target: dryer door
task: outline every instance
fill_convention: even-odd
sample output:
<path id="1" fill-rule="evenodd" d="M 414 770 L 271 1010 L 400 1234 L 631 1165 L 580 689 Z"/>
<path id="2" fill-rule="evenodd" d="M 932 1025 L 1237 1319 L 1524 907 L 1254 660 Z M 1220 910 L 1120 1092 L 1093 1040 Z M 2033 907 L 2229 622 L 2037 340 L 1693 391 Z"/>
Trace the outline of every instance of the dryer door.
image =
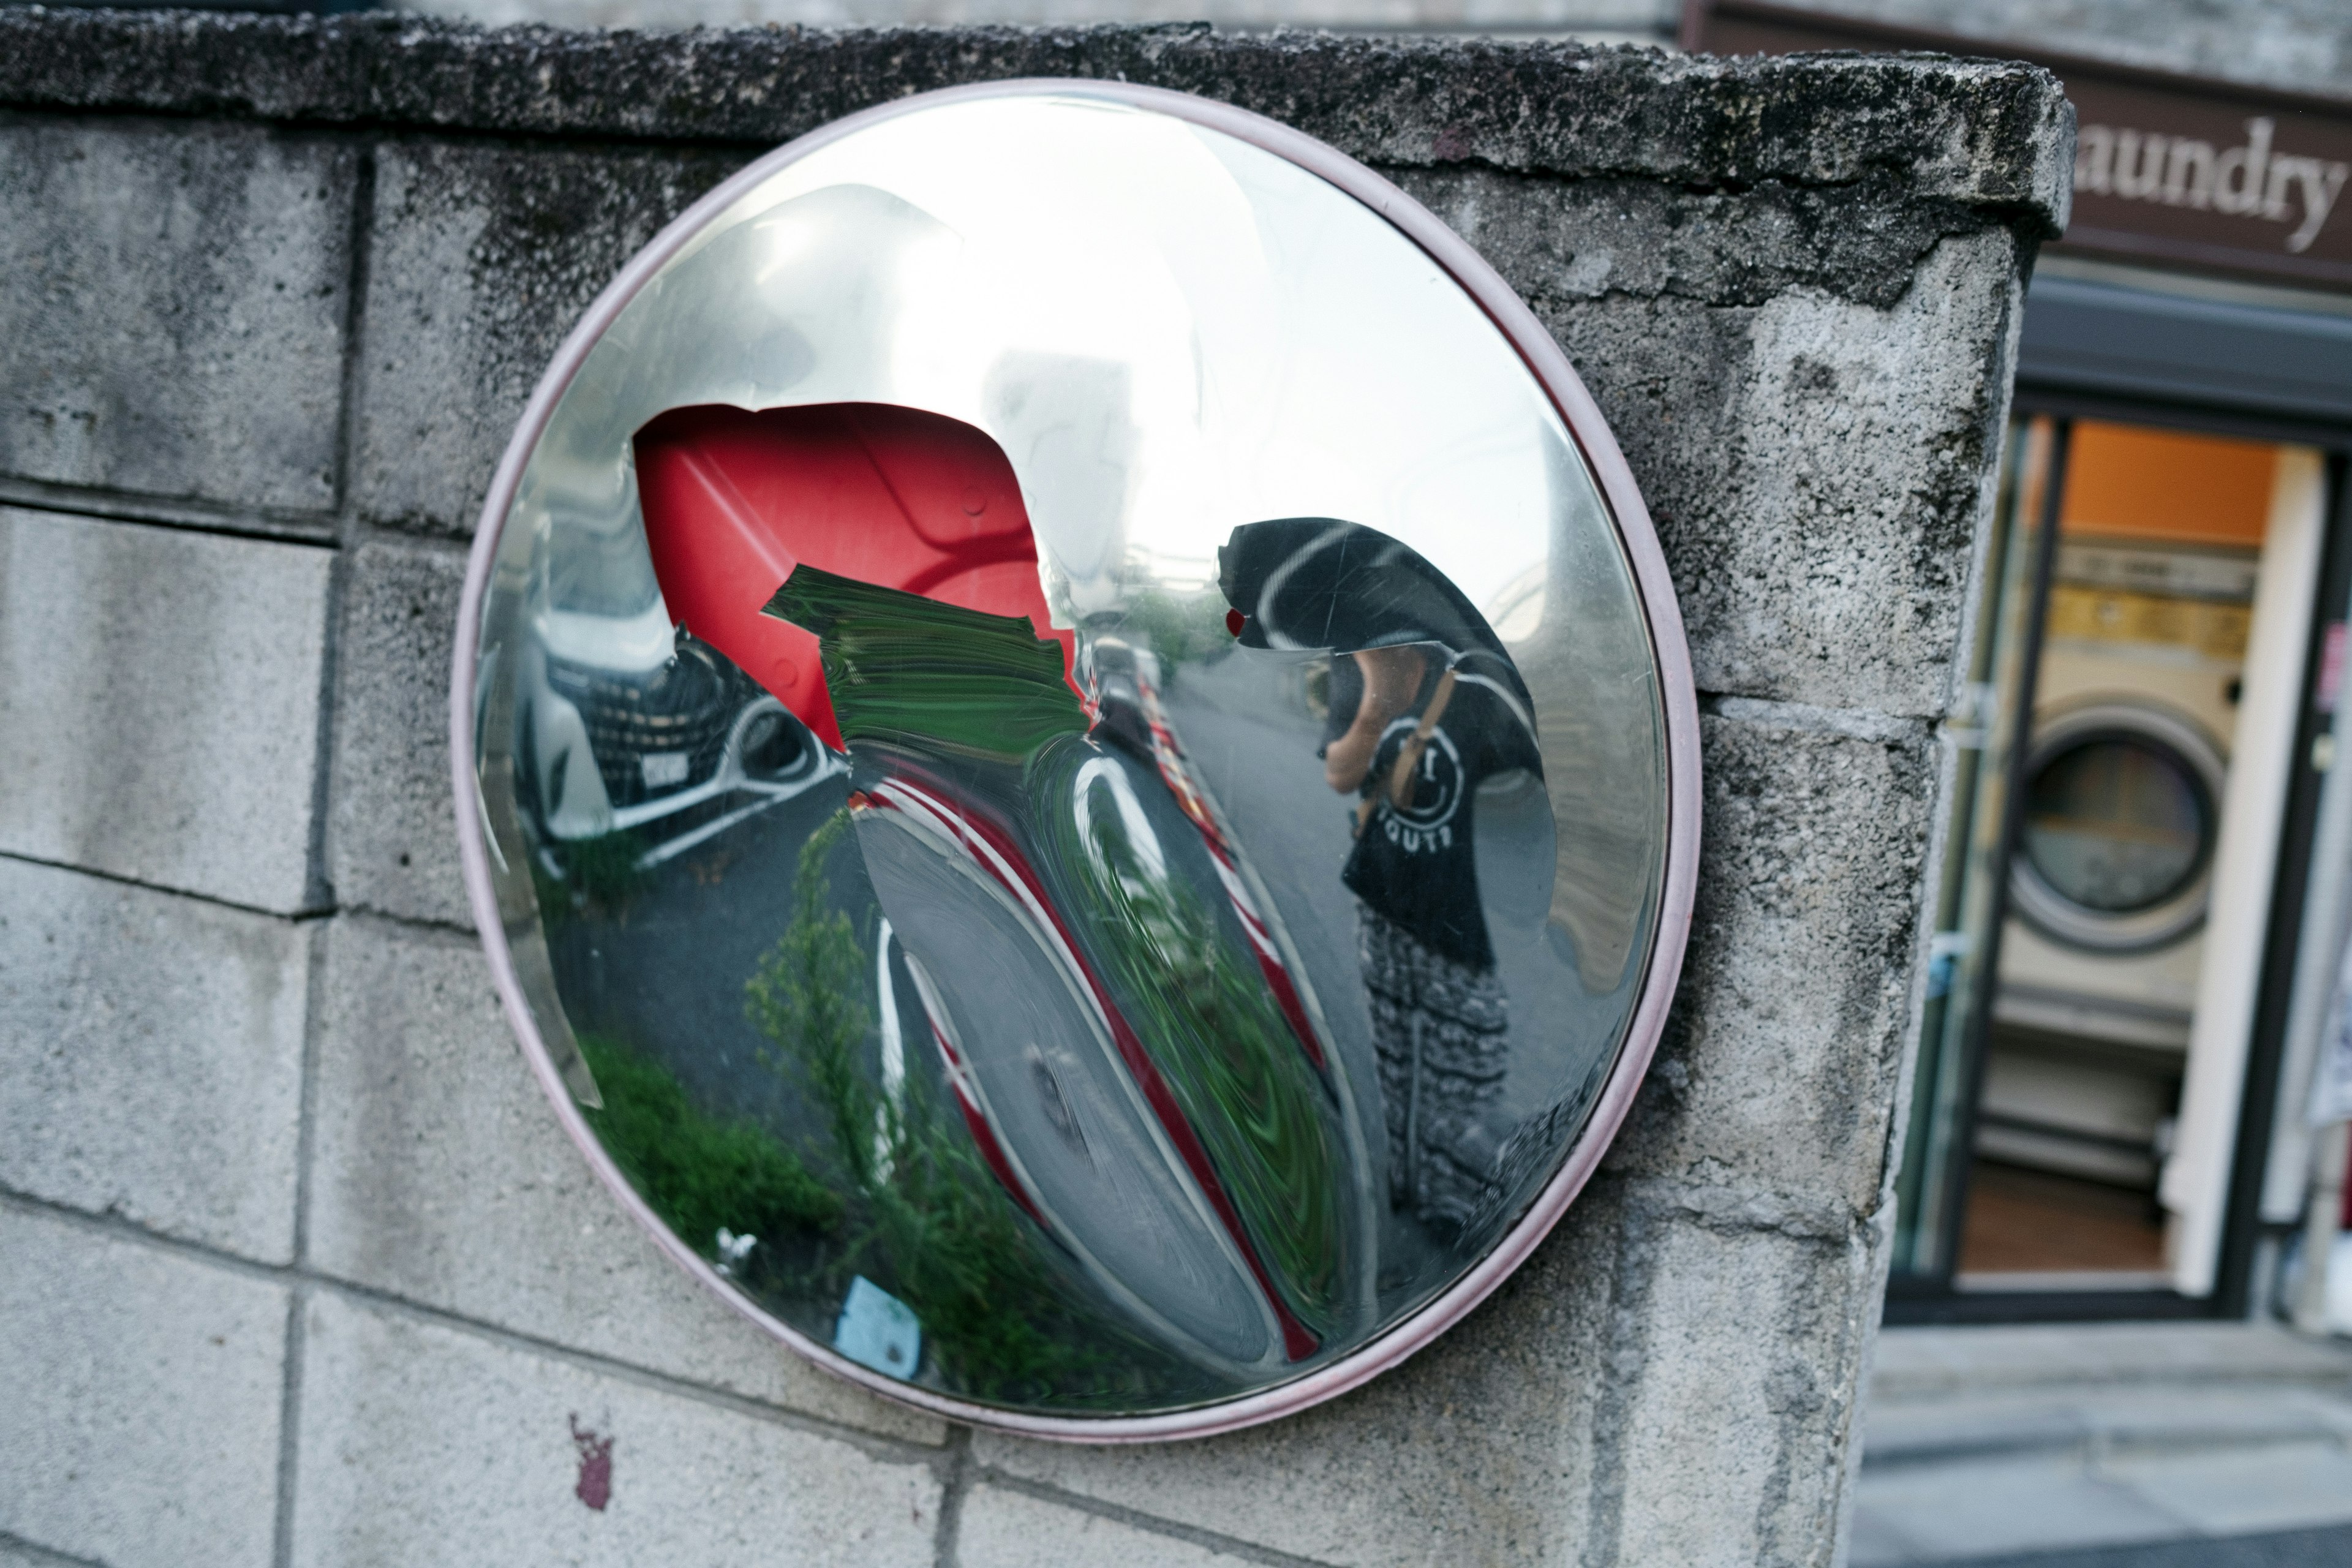
<path id="1" fill-rule="evenodd" d="M 2179 712 L 2149 701 L 2116 701 L 2074 708 L 2044 721 L 2026 763 L 2024 816 L 2010 882 L 2014 910 L 2043 934 L 2072 948 L 2105 952 L 2145 952 L 2182 940 L 2203 921 L 2207 905 L 2226 764 L 2219 748 L 2202 728 Z"/>

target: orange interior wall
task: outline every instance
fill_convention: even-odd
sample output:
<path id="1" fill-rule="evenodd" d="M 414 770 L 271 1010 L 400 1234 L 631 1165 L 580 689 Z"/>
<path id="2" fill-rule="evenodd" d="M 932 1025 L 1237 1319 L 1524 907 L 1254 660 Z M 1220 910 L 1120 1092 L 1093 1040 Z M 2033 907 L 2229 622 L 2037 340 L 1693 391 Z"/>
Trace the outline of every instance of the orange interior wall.
<path id="1" fill-rule="evenodd" d="M 2061 532 L 2074 536 L 2124 537 L 2194 544 L 2259 547 L 2265 532 L 2278 453 L 2275 445 L 2084 420 L 2075 424 L 2067 463 Z"/>

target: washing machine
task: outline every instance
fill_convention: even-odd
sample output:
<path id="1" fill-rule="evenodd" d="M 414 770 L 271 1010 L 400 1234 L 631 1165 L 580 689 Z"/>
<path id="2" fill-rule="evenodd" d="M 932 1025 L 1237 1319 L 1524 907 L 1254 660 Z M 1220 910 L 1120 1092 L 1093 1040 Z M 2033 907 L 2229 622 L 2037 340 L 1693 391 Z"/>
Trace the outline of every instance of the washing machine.
<path id="1" fill-rule="evenodd" d="M 2010 920 L 2004 931 L 1977 1147 L 1980 1154 L 2010 1163 L 2153 1190 L 2166 1148 L 2185 1066 L 2257 566 L 2255 550 L 2061 539 L 2046 621 L 2032 730 L 2022 774 L 2022 822 L 2009 869 Z"/>

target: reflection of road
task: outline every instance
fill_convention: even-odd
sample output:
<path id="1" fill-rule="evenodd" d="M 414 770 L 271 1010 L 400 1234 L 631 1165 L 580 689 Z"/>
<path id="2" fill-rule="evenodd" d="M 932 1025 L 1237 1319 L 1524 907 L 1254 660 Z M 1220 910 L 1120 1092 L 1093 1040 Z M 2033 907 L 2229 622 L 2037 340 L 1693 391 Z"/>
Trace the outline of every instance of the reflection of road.
<path id="1" fill-rule="evenodd" d="M 759 1057 L 768 1043 L 745 1017 L 745 983 L 790 923 L 798 854 L 808 836 L 842 805 L 848 785 L 838 775 L 801 796 L 737 824 L 649 873 L 646 881 L 615 914 L 579 913 L 556 922 L 550 935 L 560 987 L 574 1027 L 612 1035 L 669 1067 L 697 1103 L 717 1113 L 749 1115 L 795 1142 L 826 1135 L 820 1114 L 786 1094 L 784 1079 Z M 860 885 L 844 900 L 861 940 L 871 942 L 871 895 Z"/>

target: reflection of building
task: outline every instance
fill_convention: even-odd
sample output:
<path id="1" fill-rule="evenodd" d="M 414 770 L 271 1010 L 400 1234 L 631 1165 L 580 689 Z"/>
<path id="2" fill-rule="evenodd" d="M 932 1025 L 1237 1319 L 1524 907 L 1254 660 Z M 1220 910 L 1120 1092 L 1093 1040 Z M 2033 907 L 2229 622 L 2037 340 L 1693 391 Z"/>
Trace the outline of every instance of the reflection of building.
<path id="1" fill-rule="evenodd" d="M 2023 327 L 2011 452 L 1964 718 L 1948 727 L 1959 780 L 1906 1165 L 1892 1319 L 2242 1315 L 2276 1296 L 2283 1251 L 2301 1222 L 2310 1146 L 2302 1105 L 2347 921 L 2345 801 L 2332 803 L 2333 724 L 2351 558 L 2342 453 L 2352 445 L 2352 212 L 2337 201 L 2352 176 L 2352 104 L 2244 85 L 2262 68 L 2186 19 L 2148 41 L 2053 35 L 2028 8 L 1976 7 L 1966 41 L 1881 26 L 1930 16 L 1906 0 L 1784 8 L 1727 0 L 1686 14 L 1684 42 L 1718 53 L 1922 47 L 2039 58 L 2063 76 L 2081 117 L 2074 216 L 2065 241 L 2043 252 Z M 2319 39 L 2343 20 L 2317 16 L 2273 52 L 2272 80 L 2341 92 Z M 2111 63 L 2138 57 L 2238 78 L 2168 76 Z M 2053 54 L 2042 46 L 2095 49 L 2105 61 Z"/>
<path id="2" fill-rule="evenodd" d="M 1123 527 L 1139 434 L 1132 420 L 1130 367 L 1116 362 L 1019 350 L 1001 355 L 989 373 L 982 400 L 1001 431 L 1019 469 L 1030 478 L 1025 500 L 1034 527 L 1055 543 L 1067 577 L 1056 586 L 1076 614 L 1108 609 L 1120 597 L 1114 577 L 1129 546 Z M 1110 531 L 1099 527 L 1104 518 L 1119 519 L 1123 526 Z"/>

